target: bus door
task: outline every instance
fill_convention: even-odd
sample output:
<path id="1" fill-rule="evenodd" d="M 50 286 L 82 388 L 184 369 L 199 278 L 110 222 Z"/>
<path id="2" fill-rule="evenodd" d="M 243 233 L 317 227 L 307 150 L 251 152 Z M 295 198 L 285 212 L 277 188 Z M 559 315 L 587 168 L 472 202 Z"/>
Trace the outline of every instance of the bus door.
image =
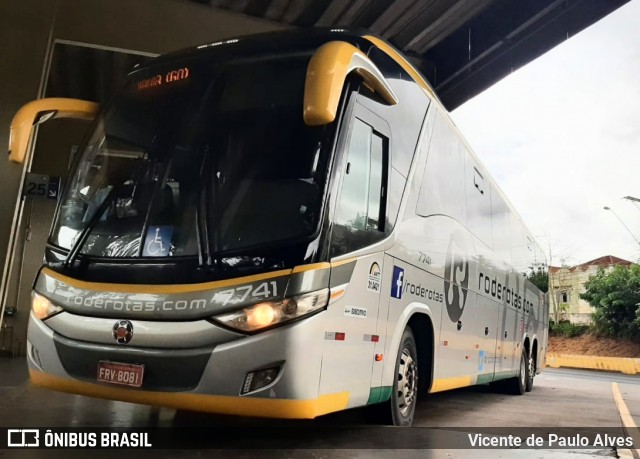
<path id="1" fill-rule="evenodd" d="M 342 181 L 338 195 L 333 220 L 330 251 L 332 259 L 339 257 L 344 260 L 332 262 L 331 286 L 346 285 L 344 296 L 329 306 L 327 313 L 320 393 L 325 393 L 348 390 L 350 394 L 350 404 L 366 404 L 369 398 L 375 351 L 383 336 L 379 331 L 378 319 L 381 294 L 381 279 L 384 269 L 384 252 L 373 247 L 387 236 L 389 228 L 385 228 L 386 220 L 385 216 L 388 178 L 388 151 L 390 140 L 390 129 L 384 121 L 372 112 L 354 102 L 350 118 L 345 123 L 349 130 L 339 142 L 345 152 L 337 158 L 338 177 Z M 364 255 L 348 257 L 358 251 Z"/>

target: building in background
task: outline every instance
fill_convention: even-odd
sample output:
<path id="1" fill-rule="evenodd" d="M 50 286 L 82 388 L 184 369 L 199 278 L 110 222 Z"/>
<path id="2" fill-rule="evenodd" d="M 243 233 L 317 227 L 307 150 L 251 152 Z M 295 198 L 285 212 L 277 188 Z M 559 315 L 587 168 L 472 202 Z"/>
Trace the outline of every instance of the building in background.
<path id="1" fill-rule="evenodd" d="M 588 302 L 580 298 L 580 294 L 585 292 L 585 284 L 601 267 L 609 271 L 616 265 L 629 266 L 632 262 L 613 256 L 607 255 L 573 267 L 565 266 L 558 267 L 554 266 L 549 266 L 549 285 L 551 316 L 554 320 L 567 320 L 575 324 L 588 324 L 592 322 L 591 315 L 593 309 Z"/>

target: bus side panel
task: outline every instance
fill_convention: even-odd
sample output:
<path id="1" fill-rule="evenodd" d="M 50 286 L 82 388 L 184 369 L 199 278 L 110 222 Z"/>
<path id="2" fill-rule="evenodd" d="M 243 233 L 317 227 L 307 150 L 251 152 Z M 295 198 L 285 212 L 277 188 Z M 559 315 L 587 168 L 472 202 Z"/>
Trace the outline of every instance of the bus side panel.
<path id="1" fill-rule="evenodd" d="M 422 314 L 428 317 L 434 328 L 434 343 L 430 344 L 434 353 L 434 361 L 438 361 L 439 357 L 437 345 L 442 313 L 442 279 L 432 275 L 417 267 L 400 259 L 387 255 L 385 259 L 385 274 L 383 278 L 382 299 L 388 303 L 388 313 L 386 323 L 386 343 L 384 357 L 384 367 L 382 377 L 382 386 L 390 388 L 395 382 L 394 376 L 399 344 L 403 332 L 413 314 Z M 399 252 L 397 244 L 391 252 Z M 398 240 L 403 240 L 402 235 Z"/>
<path id="2" fill-rule="evenodd" d="M 497 323 L 499 312 L 499 304 L 479 294 L 469 292 L 470 299 L 475 298 L 475 306 L 466 311 L 462 319 L 462 330 L 467 329 L 467 334 L 472 337 L 471 346 L 466 353 L 474 364 L 474 368 L 471 368 L 472 374 L 477 375 L 476 383 L 480 384 L 493 381 L 494 375 L 496 356 Z M 473 301 L 470 306 L 474 305 Z"/>
<path id="3" fill-rule="evenodd" d="M 349 408 L 364 405 L 369 401 L 372 374 L 375 365 L 383 365 L 375 361 L 374 357 L 376 346 L 375 337 L 377 333 L 381 283 L 380 278 L 383 265 L 383 252 L 362 257 L 349 263 L 355 265 L 350 274 L 348 264 L 332 268 L 331 283 L 333 287 L 348 283 L 344 295 L 329 306 L 324 316 L 324 335 L 320 384 L 320 394 L 350 391 Z"/>
<path id="4" fill-rule="evenodd" d="M 514 376 L 519 364 L 519 357 L 516 361 L 516 354 L 518 350 L 517 321 L 517 311 L 513 308 L 503 304 L 500 310 L 500 315 L 498 325 L 499 332 L 498 341 L 498 359 L 495 367 L 496 379 L 502 379 Z"/>

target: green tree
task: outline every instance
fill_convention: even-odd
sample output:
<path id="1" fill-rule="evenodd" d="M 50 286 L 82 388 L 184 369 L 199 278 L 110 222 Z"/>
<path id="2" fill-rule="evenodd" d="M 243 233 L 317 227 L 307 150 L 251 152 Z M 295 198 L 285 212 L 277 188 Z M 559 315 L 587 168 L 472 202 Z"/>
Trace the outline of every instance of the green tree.
<path id="1" fill-rule="evenodd" d="M 536 269 L 531 269 L 531 272 L 527 275 L 527 279 L 535 285 L 539 289 L 544 293 L 547 293 L 549 285 L 549 279 L 547 270 L 543 267 L 539 267 Z"/>
<path id="2" fill-rule="evenodd" d="M 602 268 L 585 283 L 585 293 L 581 294 L 581 298 L 589 302 L 595 309 L 593 318 L 596 331 L 609 336 L 640 340 L 640 265 L 635 264 L 628 266 L 616 266 L 608 273 Z"/>

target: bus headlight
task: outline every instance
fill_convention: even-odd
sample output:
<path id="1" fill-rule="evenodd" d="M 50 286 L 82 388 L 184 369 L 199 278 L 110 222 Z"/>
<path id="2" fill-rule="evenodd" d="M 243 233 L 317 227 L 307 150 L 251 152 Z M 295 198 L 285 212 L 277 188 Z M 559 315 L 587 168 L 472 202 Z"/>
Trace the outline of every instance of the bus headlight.
<path id="1" fill-rule="evenodd" d="M 328 304 L 329 293 L 328 289 L 324 289 L 318 291 L 274 302 L 262 302 L 230 313 L 226 313 L 212 317 L 212 319 L 226 326 L 245 332 L 255 332 L 267 328 L 282 324 L 323 309 Z"/>
<path id="2" fill-rule="evenodd" d="M 49 300 L 43 296 L 35 292 L 32 292 L 32 299 L 31 308 L 34 314 L 38 319 L 43 320 L 63 310 L 62 308 L 54 304 Z"/>

